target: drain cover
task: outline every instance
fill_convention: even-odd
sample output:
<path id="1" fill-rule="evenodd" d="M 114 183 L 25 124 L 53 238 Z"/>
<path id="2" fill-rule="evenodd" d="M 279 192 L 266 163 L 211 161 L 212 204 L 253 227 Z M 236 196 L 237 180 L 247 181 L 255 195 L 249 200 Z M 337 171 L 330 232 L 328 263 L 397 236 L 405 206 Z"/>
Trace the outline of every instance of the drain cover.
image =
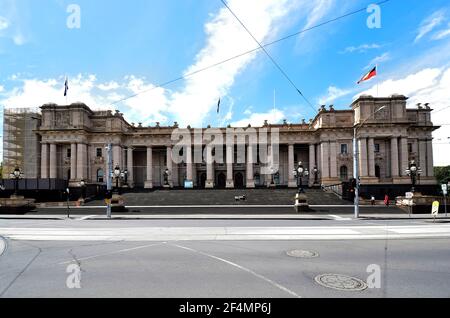
<path id="1" fill-rule="evenodd" d="M 304 250 L 291 250 L 293 251 L 288 251 L 287 254 L 289 256 L 299 258 L 314 258 L 319 257 L 319 254 L 316 252 Z"/>
<path id="2" fill-rule="evenodd" d="M 363 281 L 357 278 L 339 274 L 323 274 L 315 277 L 315 281 L 319 284 L 325 287 L 338 290 L 345 291 L 362 291 L 367 288 L 367 284 Z"/>

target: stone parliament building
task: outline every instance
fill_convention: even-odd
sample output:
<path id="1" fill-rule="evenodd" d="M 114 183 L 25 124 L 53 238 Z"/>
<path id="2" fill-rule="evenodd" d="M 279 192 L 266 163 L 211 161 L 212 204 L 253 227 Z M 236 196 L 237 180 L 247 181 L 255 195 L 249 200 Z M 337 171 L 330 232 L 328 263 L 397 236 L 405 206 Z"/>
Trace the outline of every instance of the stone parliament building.
<path id="1" fill-rule="evenodd" d="M 224 146 L 225 163 L 195 163 L 192 159 L 192 149 L 188 146 L 185 163 L 174 163 L 171 158 L 174 145 L 171 134 L 179 125 L 146 127 L 128 123 L 119 111 L 94 111 L 82 103 L 61 106 L 54 104 L 47 104 L 40 107 L 40 111 L 31 118 L 35 123 L 35 129 L 29 130 L 28 146 L 7 151 L 4 155 L 4 177 L 8 179 L 8 172 L 19 166 L 24 173 L 25 178 L 65 180 L 70 187 L 77 187 L 82 180 L 91 185 L 104 185 L 106 181 L 106 144 L 112 144 L 113 168 L 117 166 L 127 170 L 127 186 L 131 188 L 158 188 L 164 186 L 164 171 L 169 171 L 169 187 L 184 187 L 186 180 L 192 181 L 195 188 L 243 188 L 266 187 L 273 184 L 280 187 L 297 187 L 293 171 L 299 161 L 312 173 L 303 179 L 305 185 L 333 185 L 348 181 L 353 175 L 353 150 L 352 139 L 355 125 L 364 123 L 357 131 L 361 184 L 379 188 L 405 186 L 411 182 L 405 171 L 410 161 L 415 160 L 423 171 L 419 181 L 419 185 L 436 185 L 433 170 L 432 132 L 437 128 L 431 121 L 431 110 L 428 104 L 407 108 L 407 97 L 400 95 L 379 98 L 363 95 L 352 103 L 349 110 L 336 110 L 331 106 L 322 106 L 315 117 L 310 122 L 271 124 L 266 121 L 261 128 L 279 129 L 279 169 L 271 175 L 261 173 L 262 165 L 259 161 L 239 163 L 234 161 L 236 149 Z M 246 144 L 247 158 L 251 157 L 252 145 Z M 25 154 L 29 149 L 33 149 L 33 153 Z M 23 153 L 11 156 L 14 151 Z M 219 128 L 225 133 L 226 128 Z M 312 172 L 315 167 L 318 173 Z"/>

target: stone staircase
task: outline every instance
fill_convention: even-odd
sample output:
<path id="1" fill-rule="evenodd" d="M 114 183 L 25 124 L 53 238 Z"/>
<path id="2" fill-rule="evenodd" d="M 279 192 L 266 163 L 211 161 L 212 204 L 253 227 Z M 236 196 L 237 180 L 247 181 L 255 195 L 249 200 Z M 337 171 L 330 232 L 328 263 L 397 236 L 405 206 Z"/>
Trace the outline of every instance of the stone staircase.
<path id="1" fill-rule="evenodd" d="M 173 190 L 157 190 L 150 192 L 132 192 L 123 194 L 127 206 L 167 206 L 190 205 L 286 205 L 290 205 L 294 203 L 296 189 L 253 189 L 231 190 Z M 309 205 L 347 205 L 352 203 L 342 200 L 334 194 L 325 192 L 319 189 L 305 189 Z M 95 205 L 104 204 L 99 199 L 88 203 L 87 205 Z M 240 196 L 245 196 L 246 200 L 237 202 L 234 198 Z"/>

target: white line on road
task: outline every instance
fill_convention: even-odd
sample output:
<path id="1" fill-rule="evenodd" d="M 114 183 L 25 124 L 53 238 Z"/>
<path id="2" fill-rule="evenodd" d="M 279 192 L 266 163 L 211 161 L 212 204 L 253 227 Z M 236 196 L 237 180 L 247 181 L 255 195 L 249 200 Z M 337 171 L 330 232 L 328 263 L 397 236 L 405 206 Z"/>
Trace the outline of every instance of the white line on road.
<path id="1" fill-rule="evenodd" d="M 245 267 L 235 263 L 219 257 L 203 252 L 187 247 L 181 245 L 175 244 L 168 244 L 170 245 L 196 253 L 200 254 L 205 256 L 225 263 L 244 271 L 249 273 L 254 276 L 263 280 L 269 283 L 273 286 L 297 298 L 301 298 L 301 296 L 300 296 L 291 290 L 279 284 L 268 278 L 249 269 Z"/>
<path id="2" fill-rule="evenodd" d="M 338 221 L 348 221 L 353 219 L 350 218 L 346 218 L 336 215 L 327 215 L 333 218 Z"/>
<path id="3" fill-rule="evenodd" d="M 96 217 L 99 215 L 87 215 L 89 216 L 85 216 L 78 219 L 76 220 L 87 220 L 94 217 Z"/>
<path id="4" fill-rule="evenodd" d="M 140 246 L 132 248 L 124 249 L 116 251 L 105 253 L 95 255 L 87 257 L 81 258 L 77 258 L 78 261 L 83 261 L 101 257 L 106 256 L 123 253 L 137 250 L 155 246 L 165 244 L 168 242 L 162 242 L 160 243 L 152 244 L 148 245 Z M 63 265 L 68 264 L 73 262 L 73 258 L 72 260 L 59 263 L 59 265 Z"/>

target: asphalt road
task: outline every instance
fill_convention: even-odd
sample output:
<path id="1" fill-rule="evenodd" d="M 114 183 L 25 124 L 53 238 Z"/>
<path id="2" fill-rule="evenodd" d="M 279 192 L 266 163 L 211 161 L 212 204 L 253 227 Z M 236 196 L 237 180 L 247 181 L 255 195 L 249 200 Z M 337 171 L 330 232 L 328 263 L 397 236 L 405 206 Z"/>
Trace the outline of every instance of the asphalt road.
<path id="1" fill-rule="evenodd" d="M 450 229 L 448 224 L 433 224 L 425 220 L 364 221 L 336 220 L 322 221 L 290 220 L 86 220 L 2 220 L 0 228 L 3 250 L 0 257 L 0 297 L 276 297 L 450 297 L 450 292 Z M 354 277 L 366 282 L 371 273 L 367 272 L 369 265 L 380 267 L 380 288 L 367 288 L 361 291 L 343 291 L 320 286 L 314 278 L 321 274 L 332 273 Z M 225 229 L 226 240 L 216 237 L 205 240 L 190 239 L 194 235 L 218 231 Z M 317 258 L 298 258 L 289 256 L 286 252 L 297 249 L 318 252 Z M 80 288 L 69 288 L 67 282 L 73 287 L 74 266 L 80 268 Z M 274 237 L 270 239 L 253 239 L 254 231 L 264 231 Z M 395 238 L 396 233 L 409 233 L 409 239 Z M 424 238 L 422 231 L 434 232 L 434 237 Z M 288 239 L 293 234 L 304 235 L 304 239 Z M 344 230 L 357 233 L 348 238 Z M 158 241 L 160 235 L 175 235 Z M 141 234 L 144 240 L 129 240 Z M 109 236 L 107 241 L 102 238 L 102 233 Z M 369 235 L 380 235 L 375 240 Z"/>

